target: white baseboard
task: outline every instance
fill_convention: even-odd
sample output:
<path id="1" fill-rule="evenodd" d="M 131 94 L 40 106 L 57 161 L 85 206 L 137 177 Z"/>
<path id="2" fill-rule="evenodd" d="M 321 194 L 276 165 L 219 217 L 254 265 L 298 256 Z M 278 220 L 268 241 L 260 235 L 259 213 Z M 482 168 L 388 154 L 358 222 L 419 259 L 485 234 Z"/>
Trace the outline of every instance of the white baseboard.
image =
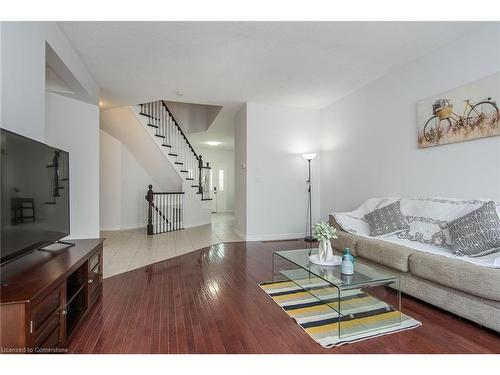
<path id="1" fill-rule="evenodd" d="M 302 239 L 306 236 L 305 233 L 291 233 L 287 234 L 280 234 L 258 235 L 254 235 L 248 236 L 248 235 L 244 237 L 246 241 L 264 241 L 281 240 L 285 240 Z"/>
<path id="2" fill-rule="evenodd" d="M 125 230 L 140 229 L 145 229 L 146 227 L 146 225 L 142 224 L 134 224 L 136 225 L 132 225 L 122 226 L 121 230 Z"/>
<path id="3" fill-rule="evenodd" d="M 241 238 L 241 239 L 246 241 L 246 234 L 245 234 L 237 229 L 235 227 L 234 229 L 234 233 Z"/>
<path id="4" fill-rule="evenodd" d="M 100 231 L 117 231 L 121 230 L 121 227 L 119 226 L 103 226 L 105 227 L 100 227 Z"/>
<path id="5" fill-rule="evenodd" d="M 146 228 L 146 226 L 142 224 L 137 224 L 135 225 L 122 226 L 102 227 L 101 226 L 100 231 L 121 231 L 126 230 L 141 229 Z"/>

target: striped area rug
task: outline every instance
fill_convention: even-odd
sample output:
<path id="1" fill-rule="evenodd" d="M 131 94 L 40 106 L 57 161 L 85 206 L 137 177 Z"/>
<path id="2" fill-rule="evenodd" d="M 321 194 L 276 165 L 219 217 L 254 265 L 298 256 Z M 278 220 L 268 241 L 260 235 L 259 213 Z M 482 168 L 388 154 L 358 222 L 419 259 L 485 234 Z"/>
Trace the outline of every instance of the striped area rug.
<path id="1" fill-rule="evenodd" d="M 305 280 L 297 280 L 297 283 L 290 281 L 264 283 L 258 284 L 290 317 L 294 319 L 305 332 L 318 343 L 324 347 L 328 348 L 418 327 L 422 323 L 410 317 L 395 310 L 386 303 L 358 289 L 342 292 L 341 300 L 342 306 L 342 315 L 340 319 L 337 310 L 337 289 L 329 286 L 323 280 L 316 278 L 309 278 Z M 309 290 L 321 299 L 320 301 L 306 290 Z M 339 338 L 339 329 L 341 329 L 342 334 Z"/>

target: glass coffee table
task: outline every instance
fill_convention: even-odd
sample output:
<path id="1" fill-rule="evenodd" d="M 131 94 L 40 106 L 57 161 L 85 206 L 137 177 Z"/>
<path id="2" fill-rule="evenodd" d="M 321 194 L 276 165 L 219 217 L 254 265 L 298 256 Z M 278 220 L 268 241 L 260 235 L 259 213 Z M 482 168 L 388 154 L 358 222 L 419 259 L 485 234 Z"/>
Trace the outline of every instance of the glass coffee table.
<path id="1" fill-rule="evenodd" d="M 334 330 L 339 339 L 371 332 L 375 335 L 376 331 L 400 325 L 401 321 L 401 296 L 398 278 L 384 273 L 369 266 L 356 261 L 353 275 L 349 276 L 340 273 L 341 266 L 328 267 L 316 265 L 309 261 L 309 254 L 317 254 L 318 249 L 300 249 L 294 250 L 277 251 L 273 253 L 273 282 L 290 281 L 296 284 L 298 291 L 306 296 L 302 308 L 313 308 L 320 304 L 323 309 L 325 305 L 331 309 L 331 313 L 326 313 L 324 322 L 330 323 L 329 328 Z"/>

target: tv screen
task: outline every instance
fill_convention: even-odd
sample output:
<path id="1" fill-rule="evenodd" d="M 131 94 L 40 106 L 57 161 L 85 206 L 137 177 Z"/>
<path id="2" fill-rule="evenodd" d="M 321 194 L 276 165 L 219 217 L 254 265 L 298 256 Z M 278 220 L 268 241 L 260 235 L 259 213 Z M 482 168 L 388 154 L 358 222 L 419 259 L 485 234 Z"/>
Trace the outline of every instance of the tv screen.
<path id="1" fill-rule="evenodd" d="M 29 251 L 69 235 L 69 154 L 64 151 L 5 130 L 1 129 L 1 249 L 0 264 L 8 261 Z"/>

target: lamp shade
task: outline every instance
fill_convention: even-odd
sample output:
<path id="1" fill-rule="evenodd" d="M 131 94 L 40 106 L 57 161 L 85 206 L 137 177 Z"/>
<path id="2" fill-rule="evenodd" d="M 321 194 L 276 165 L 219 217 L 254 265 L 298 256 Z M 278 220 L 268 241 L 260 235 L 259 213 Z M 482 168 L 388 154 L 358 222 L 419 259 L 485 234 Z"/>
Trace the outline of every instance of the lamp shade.
<path id="1" fill-rule="evenodd" d="M 303 155 L 302 153 L 303 158 L 307 160 L 312 160 L 316 157 L 316 153 L 304 153 Z"/>

